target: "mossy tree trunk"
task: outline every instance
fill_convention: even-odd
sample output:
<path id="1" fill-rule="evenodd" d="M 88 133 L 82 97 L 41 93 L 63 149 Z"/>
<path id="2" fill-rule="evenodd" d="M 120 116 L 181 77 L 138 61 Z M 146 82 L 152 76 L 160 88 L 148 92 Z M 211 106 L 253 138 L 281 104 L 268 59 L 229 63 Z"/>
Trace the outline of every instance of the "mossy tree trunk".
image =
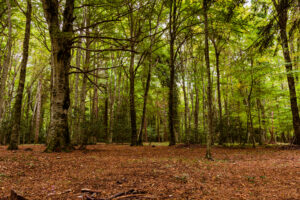
<path id="1" fill-rule="evenodd" d="M 56 0 L 41 0 L 50 35 L 51 43 L 51 53 L 52 57 L 51 70 L 51 108 L 49 133 L 48 134 L 46 152 L 51 152 L 68 151 L 72 149 L 70 138 L 68 122 L 68 111 L 70 104 L 69 77 L 69 73 L 71 56 L 71 50 L 73 31 L 73 20 L 74 0 L 67 0 L 64 6 L 63 21 L 60 21 L 61 17 L 59 13 L 59 2 Z"/>
<path id="2" fill-rule="evenodd" d="M 13 109 L 13 125 L 12 129 L 10 142 L 8 148 L 10 150 L 14 150 L 18 149 L 18 144 L 20 129 L 22 104 L 24 87 L 25 86 L 26 74 L 26 70 L 28 58 L 29 50 L 30 31 L 31 23 L 31 15 L 32 9 L 31 0 L 27 0 L 27 10 L 25 14 L 26 14 L 26 22 L 24 38 L 23 43 L 23 52 L 20 70 L 19 82 L 15 103 Z"/>

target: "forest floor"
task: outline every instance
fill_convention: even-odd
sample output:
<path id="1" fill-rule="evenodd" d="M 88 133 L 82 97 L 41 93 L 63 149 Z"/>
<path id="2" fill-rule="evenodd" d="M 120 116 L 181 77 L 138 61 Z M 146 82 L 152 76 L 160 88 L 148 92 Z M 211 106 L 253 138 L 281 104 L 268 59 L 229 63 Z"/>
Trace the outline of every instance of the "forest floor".
<path id="1" fill-rule="evenodd" d="M 212 149 L 214 161 L 204 159 L 205 151 L 204 147 L 195 146 L 185 147 L 181 145 L 173 147 L 159 146 L 130 147 L 126 145 L 113 145 L 99 144 L 89 146 L 87 151 L 76 150 L 70 153 L 43 153 L 44 145 L 21 145 L 19 151 L 7 151 L 5 146 L 0 146 L 0 198 L 8 195 L 12 189 L 27 199 L 106 199 L 227 199 L 265 199 L 272 200 L 281 199 L 292 200 L 300 199 L 300 149 L 286 150 L 279 148 L 248 148 L 244 149 L 216 147 Z M 95 190 L 95 194 L 82 192 L 84 188 Z M 127 195 L 119 193 L 131 190 Z M 120 197 L 109 198 L 118 193 Z M 29 147 L 33 151 L 25 151 Z M 131 193 L 139 193 L 135 195 Z"/>

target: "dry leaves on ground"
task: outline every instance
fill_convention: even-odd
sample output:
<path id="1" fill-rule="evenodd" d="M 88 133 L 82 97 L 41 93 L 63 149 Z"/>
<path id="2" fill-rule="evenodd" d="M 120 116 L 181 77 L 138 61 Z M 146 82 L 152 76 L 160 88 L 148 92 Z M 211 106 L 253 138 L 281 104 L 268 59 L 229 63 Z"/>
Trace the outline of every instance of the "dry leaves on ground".
<path id="1" fill-rule="evenodd" d="M 74 151 L 70 153 L 43 153 L 44 145 L 29 145 L 21 146 L 19 151 L 7 151 L 5 147 L 0 147 L 0 197 L 8 196 L 11 190 L 15 190 L 19 194 L 28 199 L 110 199 L 222 199 L 290 199 L 300 199 L 300 151 L 296 149 L 263 148 L 245 149 L 213 148 L 213 154 L 215 161 L 204 160 L 205 148 L 196 146 L 186 147 L 147 146 L 141 147 L 131 147 L 124 145 L 111 145 L 99 144 L 90 146 L 87 151 Z M 140 191 L 135 194 L 125 193 L 129 191 Z M 84 189 L 92 190 L 98 192 L 83 192 Z M 34 151 L 25 151 L 26 148 L 32 148 Z M 113 195 L 124 193 L 117 197 Z"/>

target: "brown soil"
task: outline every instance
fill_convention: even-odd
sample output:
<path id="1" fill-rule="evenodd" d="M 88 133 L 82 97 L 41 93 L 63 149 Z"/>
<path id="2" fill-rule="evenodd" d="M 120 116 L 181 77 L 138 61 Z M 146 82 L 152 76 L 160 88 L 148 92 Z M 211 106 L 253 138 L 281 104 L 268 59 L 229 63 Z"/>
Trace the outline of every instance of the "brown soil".
<path id="1" fill-rule="evenodd" d="M 29 199 L 85 199 L 85 194 L 80 191 L 84 188 L 98 191 L 97 198 L 108 198 L 117 193 L 128 191 L 132 189 L 146 193 L 141 199 L 148 197 L 154 199 L 260 199 L 274 200 L 279 199 L 293 200 L 300 199 L 300 151 L 296 149 L 288 150 L 273 148 L 240 149 L 218 148 L 213 148 L 213 154 L 215 161 L 204 160 L 205 148 L 195 147 L 175 147 L 157 146 L 131 147 L 124 145 L 111 145 L 100 144 L 89 146 L 87 151 L 74 151 L 70 153 L 55 153 L 51 154 L 43 153 L 44 145 L 29 145 L 21 146 L 19 151 L 7 151 L 5 146 L 0 147 L 0 198 L 9 195 L 11 188 L 19 194 Z"/>

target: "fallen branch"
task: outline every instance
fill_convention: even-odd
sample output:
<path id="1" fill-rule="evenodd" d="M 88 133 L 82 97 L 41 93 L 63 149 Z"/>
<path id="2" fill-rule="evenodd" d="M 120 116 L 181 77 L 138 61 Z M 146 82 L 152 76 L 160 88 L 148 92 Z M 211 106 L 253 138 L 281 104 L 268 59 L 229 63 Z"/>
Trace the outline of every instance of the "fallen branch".
<path id="1" fill-rule="evenodd" d="M 84 188 L 80 190 L 82 191 L 80 192 L 85 193 L 101 193 L 101 191 L 97 190 L 93 190 L 86 188 Z"/>
<path id="2" fill-rule="evenodd" d="M 147 196 L 145 191 L 135 190 L 136 189 L 132 189 L 125 192 L 120 192 L 115 194 L 110 197 L 105 199 L 106 198 L 95 198 L 97 197 L 86 196 L 86 200 L 113 200 L 130 199 L 156 199 L 156 198 L 149 196 Z M 101 192 L 93 190 L 87 189 L 83 189 L 80 191 L 92 194 L 99 193 Z"/>

